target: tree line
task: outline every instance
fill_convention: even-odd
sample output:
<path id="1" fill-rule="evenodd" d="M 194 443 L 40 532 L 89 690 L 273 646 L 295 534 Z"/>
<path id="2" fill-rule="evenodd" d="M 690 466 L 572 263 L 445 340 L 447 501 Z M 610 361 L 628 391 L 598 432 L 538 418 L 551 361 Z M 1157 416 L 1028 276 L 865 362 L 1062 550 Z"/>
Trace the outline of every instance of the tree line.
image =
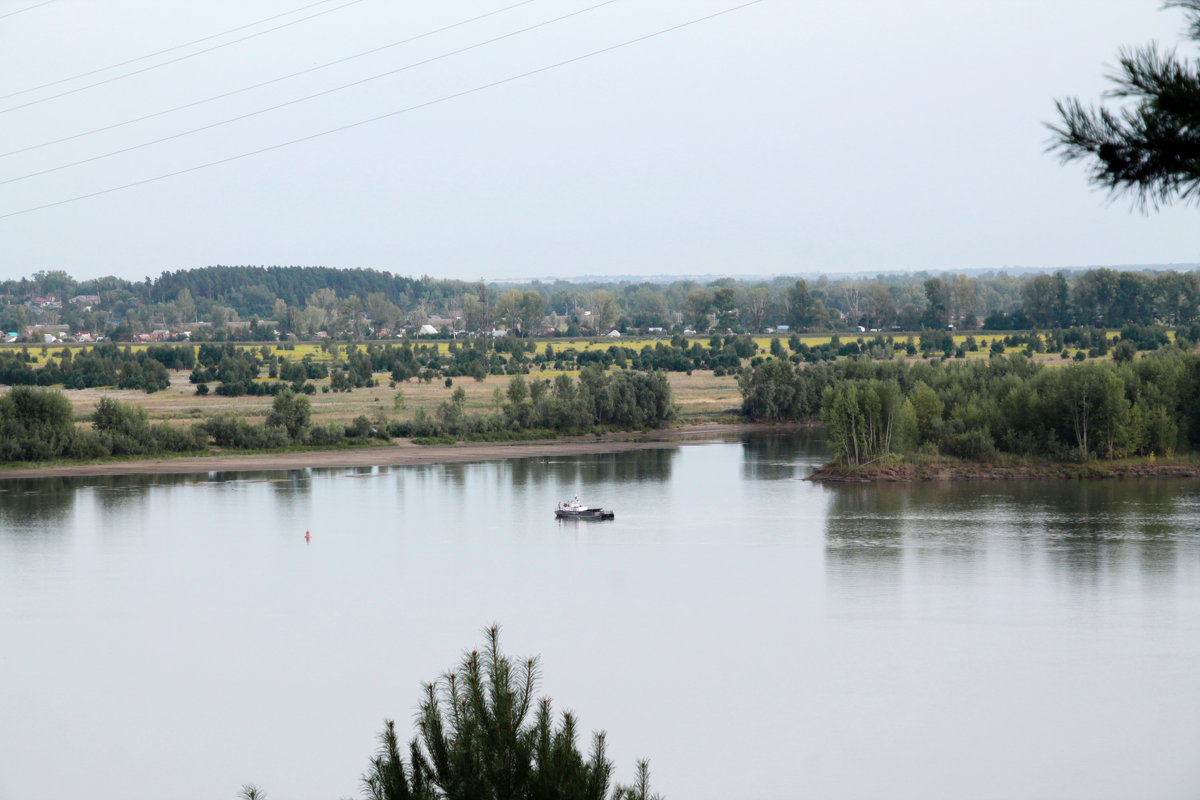
<path id="1" fill-rule="evenodd" d="M 190 368 L 194 361 L 192 347 L 155 346 L 136 352 L 127 347 L 122 349 L 113 343 L 105 343 L 95 347 L 74 350 L 63 347 L 52 358 L 47 351 L 43 364 L 36 366 L 38 357 L 26 349 L 0 351 L 0 383 L 12 386 L 48 386 L 59 385 L 72 389 L 112 386 L 123 389 L 139 389 L 151 393 L 169 387 L 169 370 Z"/>
<path id="2" fill-rule="evenodd" d="M 359 416 L 350 423 L 313 424 L 308 396 L 276 383 L 271 410 L 264 422 L 258 425 L 238 416 L 223 413 L 189 425 L 151 424 L 145 409 L 103 397 L 97 404 L 88 426 L 77 425 L 69 400 L 60 390 L 20 385 L 0 396 L 0 462 L 44 461 L 205 452 L 214 446 L 225 449 L 277 449 L 292 446 L 334 446 L 402 436 L 423 437 L 427 440 L 470 438 L 482 439 L 543 438 L 560 433 L 612 429 L 648 429 L 664 426 L 677 416 L 671 390 L 664 374 L 625 370 L 607 373 L 598 367 L 588 367 L 575 378 L 562 374 L 552 381 L 513 376 L 505 391 L 496 390 L 495 411 L 485 414 L 468 414 L 461 386 L 432 412 L 418 407 L 412 420 L 389 419 L 384 412 Z M 403 394 L 397 394 L 397 409 L 402 407 Z"/>
<path id="3" fill-rule="evenodd" d="M 829 446 L 838 461 L 852 465 L 866 464 L 894 454 L 920 453 L 986 461 L 1005 454 L 1067 460 L 1112 459 L 1134 456 L 1165 456 L 1200 449 L 1200 354 L 1167 347 L 1135 359 L 1049 367 L 1021 355 L 995 356 L 986 361 L 871 362 L 863 357 L 801 366 L 775 358 L 743 371 L 738 378 L 746 417 L 767 420 L 819 420 L 825 425 Z"/>
<path id="4" fill-rule="evenodd" d="M 307 399 L 286 390 L 276 396 L 272 410 L 261 426 L 231 415 L 218 415 L 201 422 L 188 424 L 150 423 L 147 410 L 106 397 L 99 400 L 87 424 L 77 424 L 69 399 L 59 390 L 19 385 L 0 396 L 0 463 L 58 460 L 86 460 L 146 455 L 209 453 L 211 446 L 236 449 L 275 449 L 295 445 L 324 445 L 367 440 L 376 434 L 376 429 L 364 416 L 347 425 L 310 426 Z"/>
<path id="5" fill-rule="evenodd" d="M 76 281 L 63 271 L 37 272 L 32 277 L 0 282 L 0 331 L 22 332 L 28 325 L 57 323 L 122 340 L 157 329 L 190 330 L 193 337 L 259 342 L 319 332 L 347 340 L 419 334 L 419 326 L 436 320 L 438 335 L 500 328 L 521 336 L 544 335 L 549 329 L 570 336 L 606 334 L 612 329 L 755 333 L 785 325 L 796 331 L 917 330 L 947 328 L 1010 330 L 1030 328 L 1121 327 L 1127 324 L 1186 326 L 1200 321 L 1200 277 L 1195 271 L 1120 271 L 1107 268 L 1014 275 L 998 272 L 975 275 L 914 273 L 841 278 L 695 281 L 535 281 L 518 285 L 404 277 L 377 270 L 338 270 L 320 267 L 217 267 L 168 272 L 139 282 L 113 278 Z"/>
<path id="6" fill-rule="evenodd" d="M 514 434 L 525 432 L 537 438 L 558 433 L 578 433 L 601 429 L 646 430 L 663 427 L 675 419 L 677 414 L 670 385 L 664 373 L 627 370 L 607 372 L 597 365 L 582 369 L 577 378 L 562 374 L 550 380 L 541 377 L 528 380 L 519 375 L 512 377 L 505 390 L 495 389 L 493 404 L 497 410 L 486 414 L 468 414 L 465 407 L 466 395 L 461 387 L 456 388 L 449 399 L 438 405 L 432 414 L 418 408 L 412 421 L 392 423 L 393 435 L 432 439 L 444 438 L 478 440 L 514 438 Z"/>

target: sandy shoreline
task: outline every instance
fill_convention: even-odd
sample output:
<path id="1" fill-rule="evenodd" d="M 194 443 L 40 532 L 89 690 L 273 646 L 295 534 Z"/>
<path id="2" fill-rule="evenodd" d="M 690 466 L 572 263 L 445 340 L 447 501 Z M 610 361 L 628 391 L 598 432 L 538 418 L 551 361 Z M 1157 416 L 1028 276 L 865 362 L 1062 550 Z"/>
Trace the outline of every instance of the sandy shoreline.
<path id="1" fill-rule="evenodd" d="M 674 447 L 682 445 L 712 443 L 730 435 L 750 431 L 779 429 L 772 426 L 751 424 L 707 424 L 653 431 L 609 434 L 601 437 L 587 436 L 528 442 L 472 443 L 423 446 L 404 441 L 389 446 L 358 449 L 245 455 L 220 455 L 173 459 L 151 459 L 79 465 L 58 465 L 0 471 L 0 480 L 45 477 L 176 474 L 212 472 L 243 472 L 289 470 L 308 468 L 342 468 L 468 462 L 555 455 L 576 455 Z"/>

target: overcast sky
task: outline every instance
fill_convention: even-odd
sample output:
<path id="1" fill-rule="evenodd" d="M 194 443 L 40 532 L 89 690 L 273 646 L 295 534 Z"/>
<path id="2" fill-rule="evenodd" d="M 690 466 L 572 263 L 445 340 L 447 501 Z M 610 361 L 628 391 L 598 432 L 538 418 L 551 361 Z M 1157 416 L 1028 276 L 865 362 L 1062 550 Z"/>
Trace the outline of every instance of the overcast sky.
<path id="1" fill-rule="evenodd" d="M 1143 214 L 1088 187 L 1081 165 L 1064 166 L 1044 151 L 1055 97 L 1099 98 L 1120 45 L 1181 41 L 1184 19 L 1153 0 L 1053 0 L 971 3 L 960 0 L 868 0 L 852 3 L 769 0 L 577 62 L 451 98 L 459 94 L 732 8 L 739 0 L 618 0 L 521 34 L 517 31 L 595 6 L 600 0 L 532 0 L 466 25 L 458 23 L 514 5 L 518 0 L 287 0 L 184 2 L 180 0 L 0 0 L 0 87 L 0 152 L 7 153 L 116 124 L 112 129 L 0 158 L 1 216 L 166 175 L 396 112 L 378 121 L 149 183 L 0 219 L 0 275 L 7 278 L 60 268 L 80 278 L 111 274 L 132 278 L 211 264 L 322 265 L 471 279 L 609 274 L 754 274 L 1197 262 L 1200 208 L 1180 207 Z M 180 134 L 412 65 L 398 73 L 197 133 Z M 452 29 L 249 91 L 238 90 L 447 27 Z M 31 91 L 35 87 L 168 49 L 162 54 Z M 170 64 L 163 63 L 261 32 L 252 38 Z M 158 112 L 237 91 L 228 97 L 162 115 Z M 132 147 L 131 151 L 63 169 L 55 168 Z"/>

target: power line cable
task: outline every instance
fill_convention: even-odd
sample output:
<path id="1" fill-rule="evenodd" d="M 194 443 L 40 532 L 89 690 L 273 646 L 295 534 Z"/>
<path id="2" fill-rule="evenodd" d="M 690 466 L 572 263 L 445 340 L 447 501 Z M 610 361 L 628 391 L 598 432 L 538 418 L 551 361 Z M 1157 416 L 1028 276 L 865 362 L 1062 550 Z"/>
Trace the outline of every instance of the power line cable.
<path id="1" fill-rule="evenodd" d="M 435 56 L 391 70 L 265 108 L 195 128 L 68 163 L 1 180 L 0 186 L 86 164 L 188 136 L 247 119 L 341 91 L 467 52 L 544 27 L 548 26 L 620 1 L 616 0 L 603 0 L 600 3 L 536 24 L 452 51 Z"/>
<path id="2" fill-rule="evenodd" d="M 124 121 L 0 154 L 0 158 L 3 158 L 58 144 L 154 118 L 178 111 L 194 107 L 287 80 L 400 46 L 524 6 L 540 0 L 522 0 L 517 3 L 395 42 L 266 81 Z"/>
<path id="3" fill-rule="evenodd" d="M 136 187 L 236 161 L 378 122 L 393 117 L 481 92 L 608 53 L 738 11 L 761 3 L 767 0 L 751 0 L 744 3 L 616 44 L 472 88 L 376 116 L 295 139 L 171 172 L 65 199 L 0 215 L 0 220 L 27 214 Z"/>
<path id="4" fill-rule="evenodd" d="M 141 61 L 146 59 L 165 54 L 243 30 L 318 6 L 326 4 L 335 0 L 318 0 L 315 2 L 217 33 L 130 59 L 80 73 L 0 96 L 0 100 L 5 99 L 61 84 Z M 46 0 L 41 6 L 57 0 Z"/>
<path id="5" fill-rule="evenodd" d="M 366 0 L 350 0 L 341 5 L 255 33 L 172 59 L 58 93 L 0 110 L 0 114 L 6 114 L 10 112 L 64 97 L 177 63 L 252 39 L 284 29 L 365 1 Z"/>
<path id="6" fill-rule="evenodd" d="M 45 1 L 30 6 L 9 12 L 0 15 L 0 19 L 2 19 L 26 12 L 55 2 L 58 0 L 43 0 Z"/>

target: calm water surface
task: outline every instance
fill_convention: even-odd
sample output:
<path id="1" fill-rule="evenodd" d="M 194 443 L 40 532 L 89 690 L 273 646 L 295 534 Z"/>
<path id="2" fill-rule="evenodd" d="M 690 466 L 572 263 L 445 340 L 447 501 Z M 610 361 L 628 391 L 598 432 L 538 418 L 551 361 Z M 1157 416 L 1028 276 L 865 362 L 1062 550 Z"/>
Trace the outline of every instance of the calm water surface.
<path id="1" fill-rule="evenodd" d="M 577 712 L 585 729 L 606 728 L 621 780 L 639 755 L 650 757 L 657 789 L 670 800 L 893 798 L 1097 799 L 1200 798 L 1200 483 L 1193 480 L 821 487 L 800 480 L 823 455 L 818 443 L 797 435 L 611 455 L 417 467 L 129 478 L 0 481 L 0 799 L 232 798 L 243 783 L 256 782 L 275 800 L 329 800 L 354 796 L 385 716 L 408 731 L 421 683 L 441 674 L 497 620 L 509 652 L 542 657 L 545 693 Z M 557 523 L 552 505 L 572 495 L 616 509 L 614 523 Z"/>

